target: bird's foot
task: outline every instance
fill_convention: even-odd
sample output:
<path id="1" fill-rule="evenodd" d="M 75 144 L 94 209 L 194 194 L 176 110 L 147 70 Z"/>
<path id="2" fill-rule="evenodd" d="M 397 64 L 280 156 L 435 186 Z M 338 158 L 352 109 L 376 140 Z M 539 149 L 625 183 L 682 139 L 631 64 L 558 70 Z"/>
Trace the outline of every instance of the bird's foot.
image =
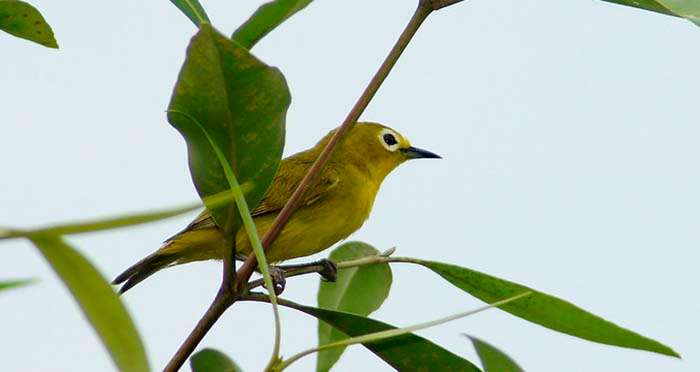
<path id="1" fill-rule="evenodd" d="M 286 285 L 285 270 L 280 267 L 271 265 L 269 268 L 270 275 L 272 280 L 272 284 L 274 288 L 275 294 L 279 296 L 284 290 Z"/>
<path id="2" fill-rule="evenodd" d="M 337 278 L 338 269 L 336 264 L 332 261 L 327 259 L 322 259 L 316 262 L 324 268 L 318 273 L 322 276 L 322 278 L 330 282 L 336 282 Z"/>

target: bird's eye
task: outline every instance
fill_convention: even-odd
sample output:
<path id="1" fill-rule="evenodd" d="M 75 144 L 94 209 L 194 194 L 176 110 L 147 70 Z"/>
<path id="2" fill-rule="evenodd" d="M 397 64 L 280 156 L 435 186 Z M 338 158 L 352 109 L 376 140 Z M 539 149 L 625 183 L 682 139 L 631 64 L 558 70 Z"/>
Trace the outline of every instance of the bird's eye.
<path id="1" fill-rule="evenodd" d="M 383 135 L 383 139 L 385 143 L 389 146 L 391 146 L 397 144 L 398 142 L 393 134 L 389 133 L 387 133 Z"/>

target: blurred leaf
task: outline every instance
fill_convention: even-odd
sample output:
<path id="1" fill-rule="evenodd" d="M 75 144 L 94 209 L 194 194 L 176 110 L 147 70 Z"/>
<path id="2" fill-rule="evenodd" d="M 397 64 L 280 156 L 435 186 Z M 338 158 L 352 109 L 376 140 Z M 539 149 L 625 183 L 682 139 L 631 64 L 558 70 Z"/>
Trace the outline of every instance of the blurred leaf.
<path id="1" fill-rule="evenodd" d="M 658 4 L 659 3 L 676 14 L 689 20 L 700 26 L 700 1 L 694 0 L 658 0 Z"/>
<path id="2" fill-rule="evenodd" d="M 482 340 L 472 336 L 464 335 L 471 340 L 483 365 L 484 372 L 524 372 L 517 363 L 504 353 L 498 349 Z"/>
<path id="3" fill-rule="evenodd" d="M 237 366 L 235 362 L 223 353 L 217 350 L 210 348 L 206 348 L 194 354 L 190 358 L 190 366 L 193 372 L 242 372 L 242 370 Z"/>
<path id="4" fill-rule="evenodd" d="M 126 309 L 110 285 L 91 263 L 78 252 L 59 238 L 43 234 L 30 236 L 31 241 L 35 244 L 75 298 L 84 314 L 98 334 L 119 370 L 124 371 L 143 372 L 149 370 L 148 364 L 144 348 L 139 335 Z"/>
<path id="5" fill-rule="evenodd" d="M 700 1 L 694 0 L 603 0 L 608 2 L 639 8 L 652 11 L 663 14 L 685 18 L 699 25 L 700 19 Z"/>
<path id="6" fill-rule="evenodd" d="M 391 269 L 387 263 L 362 266 L 339 270 L 337 280 L 333 283 L 321 280 L 317 298 L 319 307 L 324 309 L 341 311 L 358 315 L 367 316 L 379 308 L 388 296 L 392 281 Z M 335 262 L 347 261 L 369 256 L 379 255 L 381 253 L 368 244 L 360 242 L 348 242 L 335 249 L 330 255 L 329 259 Z M 319 351 L 317 359 L 317 371 L 329 371 L 343 353 L 345 348 L 340 347 Z M 318 340 L 319 346 L 347 338 L 342 332 L 324 322 L 319 321 L 318 328 Z"/>
<path id="7" fill-rule="evenodd" d="M 198 27 L 203 23 L 211 23 L 205 11 L 201 5 L 198 0 L 169 0 L 177 7 Z"/>
<path id="8" fill-rule="evenodd" d="M 280 162 L 284 141 L 285 114 L 291 99 L 283 75 L 275 68 L 269 67 L 251 55 L 248 51 L 217 32 L 209 24 L 204 24 L 188 46 L 186 60 L 180 72 L 168 110 L 168 120 L 184 137 L 188 145 L 190 171 L 199 194 L 202 198 L 229 190 L 228 180 L 206 135 L 213 139 L 226 157 L 240 184 L 250 184 L 250 188 L 243 190 L 248 204 L 252 206 L 257 205 L 274 177 Z M 222 207 L 211 205 L 205 201 L 218 226 L 230 233 L 241 223 L 234 202 Z"/>
<path id="9" fill-rule="evenodd" d="M 0 0 L 0 29 L 18 37 L 29 40 L 50 48 L 58 48 L 52 29 L 47 23 L 39 11 L 31 5 L 25 2 L 14 0 Z"/>
<path id="10" fill-rule="evenodd" d="M 251 49 L 257 42 L 287 19 L 311 3 L 312 0 L 274 0 L 260 6 L 252 16 L 233 33 L 232 39 L 248 49 Z"/>
<path id="11" fill-rule="evenodd" d="M 173 217 L 202 208 L 204 208 L 200 201 L 189 205 L 155 211 L 126 214 L 121 216 L 103 218 L 79 222 L 67 223 L 28 230 L 6 229 L 0 228 L 0 240 L 7 239 L 25 237 L 38 234 L 43 234 L 55 236 L 85 233 L 131 226 L 153 222 Z M 208 197 L 205 202 L 209 205 L 214 205 L 221 206 L 231 202 L 234 198 L 229 190 L 216 195 Z M 245 190 L 246 186 L 241 188 Z"/>
<path id="12" fill-rule="evenodd" d="M 398 371 L 407 372 L 427 372 L 435 370 L 435 366 L 439 366 L 440 372 L 461 371 L 481 371 L 478 367 L 467 360 L 445 349 L 422 337 L 411 333 L 377 341 L 369 342 L 363 345 Z M 355 337 L 388 330 L 396 329 L 396 327 L 373 319 L 347 313 L 299 305 L 295 305 L 294 308 L 313 316 L 337 328 L 347 335 Z M 289 307 L 289 303 L 280 303 Z"/>
<path id="13" fill-rule="evenodd" d="M 524 286 L 469 269 L 444 263 L 420 260 L 411 261 L 420 264 L 430 269 L 454 285 L 487 303 L 491 303 L 525 291 L 532 291 L 531 295 L 521 300 L 501 306 L 501 309 L 521 318 L 557 331 L 588 340 L 605 344 L 654 352 L 670 356 L 681 357 L 674 350 L 656 341 L 621 327 L 588 312 L 564 300 L 545 294 Z"/>
<path id="14" fill-rule="evenodd" d="M 16 288 L 24 286 L 31 284 L 35 282 L 35 279 L 20 279 L 18 280 L 14 280 L 0 281 L 0 291 L 2 291 L 8 289 Z"/>

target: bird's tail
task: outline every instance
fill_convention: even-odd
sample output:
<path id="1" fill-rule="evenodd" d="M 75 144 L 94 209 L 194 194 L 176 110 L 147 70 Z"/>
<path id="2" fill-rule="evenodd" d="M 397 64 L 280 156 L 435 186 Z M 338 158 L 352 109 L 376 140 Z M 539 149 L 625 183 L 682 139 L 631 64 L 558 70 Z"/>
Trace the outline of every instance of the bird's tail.
<path id="1" fill-rule="evenodd" d="M 123 284 L 119 290 L 119 294 L 122 294 L 137 284 L 150 276 L 156 272 L 174 263 L 177 259 L 176 255 L 159 252 L 155 252 L 130 267 L 114 279 L 113 284 L 116 285 Z"/>

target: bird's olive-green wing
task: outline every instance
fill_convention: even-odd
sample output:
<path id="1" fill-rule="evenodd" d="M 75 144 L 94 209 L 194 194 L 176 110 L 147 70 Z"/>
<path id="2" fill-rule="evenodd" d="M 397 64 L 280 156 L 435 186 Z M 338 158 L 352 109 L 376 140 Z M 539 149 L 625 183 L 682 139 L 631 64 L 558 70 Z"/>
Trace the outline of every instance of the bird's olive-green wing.
<path id="1" fill-rule="evenodd" d="M 275 213 L 282 209 L 298 186 L 301 180 L 306 173 L 313 162 L 306 159 L 299 159 L 295 157 L 291 157 L 282 162 L 275 178 L 259 205 L 252 212 L 253 217 L 270 213 Z M 331 168 L 325 168 L 318 180 L 308 189 L 304 195 L 300 205 L 308 205 L 313 203 L 322 198 L 325 194 L 339 183 L 339 175 Z"/>
<path id="2" fill-rule="evenodd" d="M 315 159 L 307 159 L 306 153 L 301 153 L 281 161 L 279 169 L 272 183 L 258 206 L 250 212 L 254 217 L 266 214 L 279 212 L 288 200 Z M 339 183 L 340 179 L 337 172 L 327 166 L 313 186 L 309 188 L 303 197 L 301 205 L 309 205 L 321 199 L 325 194 Z M 209 211 L 205 209 L 199 216 L 184 229 L 173 236 L 166 241 L 171 241 L 187 231 L 211 228 L 216 227 Z"/>

